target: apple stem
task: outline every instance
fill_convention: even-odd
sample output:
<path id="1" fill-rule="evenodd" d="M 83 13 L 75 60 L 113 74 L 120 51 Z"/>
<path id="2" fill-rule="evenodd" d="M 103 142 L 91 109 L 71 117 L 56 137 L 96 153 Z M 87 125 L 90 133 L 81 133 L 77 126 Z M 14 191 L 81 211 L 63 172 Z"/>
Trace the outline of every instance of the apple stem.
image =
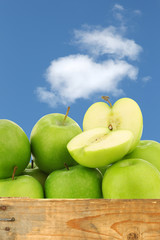
<path id="1" fill-rule="evenodd" d="M 12 176 L 12 180 L 14 180 L 15 174 L 16 171 L 18 167 L 16 166 L 15 165 Z"/>
<path id="2" fill-rule="evenodd" d="M 69 106 L 67 109 L 67 111 L 63 121 L 63 126 L 68 115 L 70 108 Z"/>
<path id="3" fill-rule="evenodd" d="M 67 164 L 65 162 L 64 165 L 67 170 L 69 170 L 69 168 Z"/>
<path id="4" fill-rule="evenodd" d="M 33 170 L 34 164 L 34 162 L 32 158 L 31 163 L 31 167 Z"/>
<path id="5" fill-rule="evenodd" d="M 102 96 L 102 99 L 108 102 L 111 108 L 112 108 L 112 105 L 110 101 L 109 102 L 109 97 L 107 96 Z"/>

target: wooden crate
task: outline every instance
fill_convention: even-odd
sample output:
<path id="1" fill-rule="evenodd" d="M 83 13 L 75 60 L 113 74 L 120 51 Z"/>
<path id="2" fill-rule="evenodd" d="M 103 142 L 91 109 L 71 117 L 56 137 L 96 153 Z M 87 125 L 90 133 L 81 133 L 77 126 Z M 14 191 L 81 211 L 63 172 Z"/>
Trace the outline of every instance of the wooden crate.
<path id="1" fill-rule="evenodd" d="M 69 199 L 65 200 L 57 199 L 41 199 L 11 198 L 0 198 L 0 240 L 50 240 L 48 239 L 59 240 L 61 239 L 66 240 L 90 240 L 94 239 L 103 240 L 160 240 L 160 200 L 117 200 L 95 199 Z"/>

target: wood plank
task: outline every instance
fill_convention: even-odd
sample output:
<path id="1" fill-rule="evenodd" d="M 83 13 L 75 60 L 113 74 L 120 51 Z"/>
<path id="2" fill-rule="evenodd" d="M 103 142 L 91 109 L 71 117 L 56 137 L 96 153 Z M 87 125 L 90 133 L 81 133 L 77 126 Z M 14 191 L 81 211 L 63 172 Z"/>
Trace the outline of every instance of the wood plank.
<path id="1" fill-rule="evenodd" d="M 88 239 L 109 240 L 160 240 L 160 200 L 117 200 L 95 199 L 69 199 L 65 200 L 57 199 L 30 199 L 8 198 L 0 198 L 0 240 L 47 240 L 51 239 L 58 240 L 62 239 L 67 240 L 77 239 L 84 240 Z"/>

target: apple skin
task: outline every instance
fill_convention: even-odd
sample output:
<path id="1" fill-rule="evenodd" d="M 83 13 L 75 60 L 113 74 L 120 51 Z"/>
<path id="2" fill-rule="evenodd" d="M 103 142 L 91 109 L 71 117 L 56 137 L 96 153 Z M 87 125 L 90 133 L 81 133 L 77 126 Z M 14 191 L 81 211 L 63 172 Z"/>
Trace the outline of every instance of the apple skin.
<path id="1" fill-rule="evenodd" d="M 101 173 L 103 177 L 107 169 L 111 166 L 113 165 L 111 164 L 101 167 L 97 168 Z"/>
<path id="2" fill-rule="evenodd" d="M 153 166 L 153 165 L 146 161 L 141 159 L 125 159 L 119 161 L 108 168 L 104 175 L 102 183 L 102 187 L 103 197 L 107 199 L 159 199 L 160 197 L 160 174 L 156 167 Z"/>
<path id="3" fill-rule="evenodd" d="M 110 107 L 107 103 L 103 102 L 97 102 L 91 105 L 86 112 L 84 116 L 83 123 L 83 130 L 85 131 L 91 129 L 100 127 L 104 127 L 109 128 L 110 124 L 112 127 L 112 131 L 121 130 L 128 130 L 132 131 L 134 138 L 133 142 L 129 151 L 129 152 L 133 151 L 136 146 L 139 142 L 141 138 L 143 129 L 143 118 L 141 110 L 137 103 L 132 99 L 130 98 L 122 98 L 117 101 L 116 101 L 112 107 Z"/>
<path id="4" fill-rule="evenodd" d="M 17 124 L 9 120 L 5 119 L 1 119 L 0 122 L 0 179 L 7 178 L 11 177 L 13 172 L 14 167 L 17 166 L 17 168 L 16 175 L 20 175 L 29 163 L 31 154 L 30 144 L 26 134 L 25 133 Z"/>
<path id="5" fill-rule="evenodd" d="M 76 165 L 69 168 L 69 170 L 65 169 L 57 170 L 51 173 L 48 177 L 45 184 L 45 194 L 46 198 L 102 198 L 102 174 L 96 169 L 92 169 L 84 167 L 80 165 Z"/>
<path id="6" fill-rule="evenodd" d="M 0 179 L 0 197 L 18 197 L 37 198 L 44 198 L 44 194 L 43 189 L 40 183 L 34 178 L 30 176 L 23 175 L 23 176 L 15 176 L 13 181 L 12 178 Z"/>
<path id="7" fill-rule="evenodd" d="M 33 167 L 35 168 L 27 168 L 23 171 L 22 175 L 28 175 L 33 177 L 37 180 L 39 181 L 43 188 L 44 190 L 44 185 L 46 180 L 48 176 L 49 175 L 41 171 L 38 167 Z"/>
<path id="8" fill-rule="evenodd" d="M 32 130 L 30 139 L 31 147 L 32 154 L 35 159 L 35 162 L 39 169 L 48 174 L 55 170 L 64 168 L 64 163 L 70 166 L 77 164 L 70 155 L 67 149 L 67 144 L 73 137 L 82 132 L 82 131 L 78 124 L 71 118 L 67 117 L 64 123 L 63 123 L 65 115 L 63 114 L 53 113 L 44 116 L 36 123 Z"/>
<path id="9" fill-rule="evenodd" d="M 160 171 L 160 143 L 157 142 L 152 140 L 141 140 L 140 142 L 133 151 L 125 156 L 125 158 L 129 159 L 130 158 L 136 158 L 143 159 L 151 163 L 152 164 Z"/>

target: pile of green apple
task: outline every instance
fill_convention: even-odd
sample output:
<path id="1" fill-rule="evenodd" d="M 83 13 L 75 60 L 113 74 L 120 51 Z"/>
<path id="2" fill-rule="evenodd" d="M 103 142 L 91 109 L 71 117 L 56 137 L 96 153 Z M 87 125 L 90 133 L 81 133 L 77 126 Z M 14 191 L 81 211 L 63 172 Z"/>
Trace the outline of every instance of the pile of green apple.
<path id="1" fill-rule="evenodd" d="M 129 98 L 124 98 L 120 99 L 112 106 L 108 97 L 103 97 L 104 102 L 97 102 L 90 106 L 84 116 L 83 123 L 83 132 L 75 121 L 68 116 L 69 107 L 66 114 L 54 113 L 43 116 L 35 125 L 31 131 L 30 140 L 20 126 L 10 120 L 0 119 L 0 197 L 16 197 L 39 198 L 95 198 L 118 199 L 160 199 L 160 143 L 152 140 L 141 140 L 143 128 L 143 119 L 141 109 L 135 101 Z"/>

